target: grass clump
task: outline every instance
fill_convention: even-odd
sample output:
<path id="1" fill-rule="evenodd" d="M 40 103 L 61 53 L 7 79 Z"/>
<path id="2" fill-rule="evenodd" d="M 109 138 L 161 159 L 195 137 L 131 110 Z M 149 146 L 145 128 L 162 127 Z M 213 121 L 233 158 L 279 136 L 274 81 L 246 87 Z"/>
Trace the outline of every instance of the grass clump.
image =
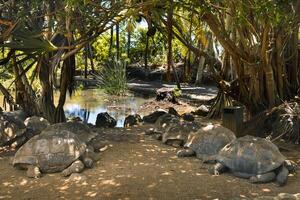
<path id="1" fill-rule="evenodd" d="M 115 60 L 109 60 L 103 67 L 100 73 L 96 74 L 94 74 L 96 81 L 97 79 L 97 84 L 100 88 L 104 90 L 104 92 L 110 95 L 114 95 L 123 96 L 126 94 L 127 90 L 127 86 L 126 67 L 126 62 L 124 61 L 113 59 Z"/>

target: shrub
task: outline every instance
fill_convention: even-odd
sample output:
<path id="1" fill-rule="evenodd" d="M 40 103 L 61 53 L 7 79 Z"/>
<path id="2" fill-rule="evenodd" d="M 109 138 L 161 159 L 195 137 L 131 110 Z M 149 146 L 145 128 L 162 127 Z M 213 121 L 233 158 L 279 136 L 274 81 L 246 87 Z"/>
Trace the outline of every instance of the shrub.
<path id="1" fill-rule="evenodd" d="M 119 60 L 114 59 L 107 62 L 103 67 L 100 73 L 98 74 L 94 74 L 95 77 L 97 81 L 97 85 L 104 90 L 105 93 L 112 95 L 125 95 L 127 90 L 126 66 L 126 62 Z"/>

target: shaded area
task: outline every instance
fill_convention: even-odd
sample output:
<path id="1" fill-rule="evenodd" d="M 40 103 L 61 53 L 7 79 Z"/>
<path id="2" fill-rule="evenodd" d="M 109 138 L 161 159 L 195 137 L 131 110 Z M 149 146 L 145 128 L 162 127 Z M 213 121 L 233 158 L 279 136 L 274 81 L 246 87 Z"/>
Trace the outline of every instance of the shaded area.
<path id="1" fill-rule="evenodd" d="M 180 97 L 191 101 L 196 101 L 199 103 L 204 103 L 209 101 L 216 97 L 218 91 L 217 87 L 213 86 L 203 86 L 201 87 L 188 84 L 182 84 L 182 93 Z M 157 82 L 147 82 L 139 81 L 141 82 L 128 83 L 128 89 L 136 93 L 142 94 L 145 95 L 153 96 L 156 94 L 156 90 L 162 87 L 173 88 L 177 85 L 173 84 L 164 84 Z"/>
<path id="2" fill-rule="evenodd" d="M 299 175 L 289 177 L 289 181 L 285 187 L 277 187 L 274 183 L 257 185 L 251 184 L 246 180 L 237 178 L 229 174 L 225 174 L 221 176 L 212 176 L 208 174 L 207 169 L 208 165 L 202 165 L 200 161 L 194 158 L 176 158 L 176 152 L 178 149 L 161 144 L 161 142 L 146 137 L 143 133 L 150 126 L 143 126 L 132 129 L 117 128 L 113 129 L 94 129 L 99 133 L 99 137 L 102 141 L 106 141 L 109 145 L 107 150 L 101 153 L 101 158 L 92 169 L 85 170 L 83 173 L 88 179 L 76 182 L 69 181 L 58 174 L 47 174 L 39 180 L 25 178 L 25 171 L 15 170 L 9 163 L 11 155 L 4 153 L 0 153 L 0 168 L 1 172 L 0 177 L 1 181 L 0 188 L 0 199 L 115 199 L 227 199 L 253 199 L 261 195 L 274 196 L 281 192 L 292 193 L 299 193 L 300 183 Z M 299 152 L 295 150 L 292 152 L 282 152 L 289 158 L 300 164 Z"/>

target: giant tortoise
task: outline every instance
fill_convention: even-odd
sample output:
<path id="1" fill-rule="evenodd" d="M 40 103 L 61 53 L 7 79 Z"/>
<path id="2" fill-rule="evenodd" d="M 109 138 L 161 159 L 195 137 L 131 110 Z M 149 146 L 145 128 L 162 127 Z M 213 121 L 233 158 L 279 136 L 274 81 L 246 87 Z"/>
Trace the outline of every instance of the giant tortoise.
<path id="1" fill-rule="evenodd" d="M 13 160 L 13 165 L 22 169 L 27 169 L 27 176 L 36 178 L 41 176 L 41 173 L 62 172 L 63 176 L 67 176 L 73 173 L 81 172 L 84 168 L 84 166 L 91 167 L 93 160 L 88 153 L 88 148 L 86 144 L 77 137 L 77 135 L 69 131 L 65 130 L 58 131 L 54 129 L 44 130 L 41 134 L 37 135 L 32 138 L 26 143 L 17 151 Z"/>
<path id="2" fill-rule="evenodd" d="M 286 159 L 280 152 L 277 146 L 270 141 L 266 139 L 247 135 L 243 137 L 237 139 L 228 144 L 218 153 L 217 158 L 217 163 L 214 167 L 209 169 L 210 173 L 217 175 L 227 170 L 231 171 L 235 176 L 243 178 L 249 178 L 251 183 L 263 183 L 270 182 L 274 180 L 281 186 L 285 184 L 287 180 L 289 173 L 296 169 L 296 165 L 294 162 L 286 160 Z"/>
<path id="3" fill-rule="evenodd" d="M 197 132 L 189 134 L 188 139 L 184 146 L 185 149 L 181 150 L 177 152 L 178 157 L 196 156 L 196 157 L 200 159 L 204 162 L 215 162 L 216 158 L 216 156 L 221 149 L 227 144 L 229 143 L 236 138 L 234 133 L 230 130 L 224 127 L 219 124 L 208 124 L 207 126 L 200 128 Z"/>
<path id="4" fill-rule="evenodd" d="M 6 113 L 2 113 L 1 115 L 0 113 L 0 146 L 10 145 L 15 142 L 18 138 L 25 134 L 26 130 L 26 126 L 24 124 L 20 119 L 16 117 L 11 115 L 7 115 Z"/>
<path id="5" fill-rule="evenodd" d="M 58 133 L 64 130 L 69 131 L 75 134 L 79 139 L 85 143 L 89 143 L 92 139 L 96 138 L 98 134 L 94 132 L 85 124 L 81 122 L 64 122 L 60 123 L 57 123 L 47 127 L 45 130 L 47 131 L 52 130 L 56 131 Z"/>
<path id="6" fill-rule="evenodd" d="M 171 121 L 171 122 L 167 128 L 165 130 L 162 135 L 162 142 L 165 144 L 170 145 L 176 147 L 182 146 L 187 142 L 188 138 L 188 136 L 194 132 L 195 132 L 202 126 L 198 124 L 199 123 L 185 121 L 179 120 L 181 121 L 174 120 L 176 121 Z"/>

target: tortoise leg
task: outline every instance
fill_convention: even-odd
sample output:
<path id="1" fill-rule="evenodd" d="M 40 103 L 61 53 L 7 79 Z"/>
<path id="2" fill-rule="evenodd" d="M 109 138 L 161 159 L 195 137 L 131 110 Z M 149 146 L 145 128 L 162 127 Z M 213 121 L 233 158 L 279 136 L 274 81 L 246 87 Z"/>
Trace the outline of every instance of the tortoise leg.
<path id="1" fill-rule="evenodd" d="M 27 171 L 26 173 L 27 177 L 32 178 L 39 178 L 41 177 L 41 173 L 39 168 L 36 166 L 30 165 L 27 167 Z"/>
<path id="2" fill-rule="evenodd" d="M 89 157 L 84 157 L 82 160 L 84 164 L 84 166 L 88 168 L 92 168 L 92 167 L 94 163 L 93 159 L 92 159 Z"/>
<path id="3" fill-rule="evenodd" d="M 89 146 L 88 147 L 86 150 L 86 151 L 82 157 L 82 159 L 81 159 L 83 162 L 85 166 L 85 167 L 89 168 L 93 168 L 92 167 L 94 163 L 94 161 L 98 161 L 99 159 L 99 154 L 95 153 L 93 148 Z"/>
<path id="4" fill-rule="evenodd" d="M 177 156 L 180 157 L 190 157 L 195 155 L 195 152 L 191 149 L 188 148 L 188 149 L 179 150 L 177 153 Z"/>
<path id="5" fill-rule="evenodd" d="M 250 179 L 249 179 L 251 183 L 265 183 L 270 182 L 274 180 L 276 176 L 275 172 L 269 172 L 267 173 L 258 175 L 250 177 Z"/>
<path id="6" fill-rule="evenodd" d="M 277 175 L 276 177 L 276 181 L 279 186 L 284 186 L 286 183 L 288 178 L 289 172 L 289 170 L 283 165 L 279 170 Z"/>
<path id="7" fill-rule="evenodd" d="M 210 174 L 214 175 L 218 175 L 228 170 L 228 168 L 224 165 L 220 163 L 218 163 L 213 166 L 215 167 L 210 167 L 208 170 Z"/>
<path id="8" fill-rule="evenodd" d="M 76 161 L 72 163 L 69 167 L 62 171 L 62 176 L 66 176 L 64 177 L 71 175 L 73 173 L 78 173 L 82 172 L 84 168 L 84 164 L 81 162 L 83 161 L 77 160 Z"/>

